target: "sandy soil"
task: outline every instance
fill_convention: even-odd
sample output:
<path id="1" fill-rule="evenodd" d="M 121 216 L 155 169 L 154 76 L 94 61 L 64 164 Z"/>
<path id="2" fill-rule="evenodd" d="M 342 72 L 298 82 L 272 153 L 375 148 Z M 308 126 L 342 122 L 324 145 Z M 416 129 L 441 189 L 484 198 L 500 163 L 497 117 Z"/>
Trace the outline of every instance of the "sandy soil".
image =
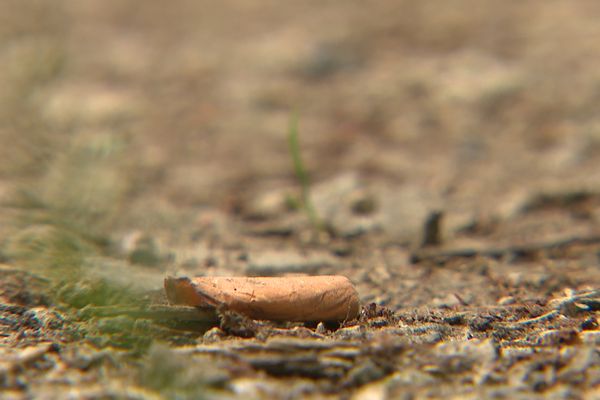
<path id="1" fill-rule="evenodd" d="M 409 398 L 597 398 L 600 381 L 599 325 L 600 177 L 600 78 L 599 3 L 592 1 L 564 2 L 478 1 L 304 1 L 284 5 L 274 1 L 174 1 L 169 6 L 131 1 L 6 1 L 0 5 L 0 209 L 0 385 L 3 398 Z M 166 274 L 184 276 L 342 274 L 353 280 L 365 307 L 359 319 L 340 325 L 276 324 L 224 313 L 216 325 L 191 323 L 184 313 L 171 317 L 138 311 L 165 305 L 161 284 Z M 292 113 L 299 114 L 300 152 L 311 181 L 307 191 L 319 221 L 318 225 L 301 206 L 301 182 L 295 174 L 287 138 Z M 427 233 L 440 243 L 422 246 Z M 428 223 L 439 212 L 439 224 Z"/>

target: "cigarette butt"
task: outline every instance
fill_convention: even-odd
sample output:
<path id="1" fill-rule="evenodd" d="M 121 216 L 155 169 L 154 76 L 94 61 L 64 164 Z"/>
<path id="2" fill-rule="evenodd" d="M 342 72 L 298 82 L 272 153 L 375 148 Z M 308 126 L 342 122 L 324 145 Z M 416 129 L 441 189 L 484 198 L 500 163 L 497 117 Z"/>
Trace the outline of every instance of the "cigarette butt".
<path id="1" fill-rule="evenodd" d="M 184 278 L 167 277 L 164 284 L 167 297 L 171 304 L 176 304 L 200 307 L 219 307 L 238 312 L 254 319 L 280 321 L 341 321 L 355 318 L 359 311 L 359 302 L 358 293 L 348 278 L 341 276 L 301 276 L 297 277 L 212 277 Z"/>

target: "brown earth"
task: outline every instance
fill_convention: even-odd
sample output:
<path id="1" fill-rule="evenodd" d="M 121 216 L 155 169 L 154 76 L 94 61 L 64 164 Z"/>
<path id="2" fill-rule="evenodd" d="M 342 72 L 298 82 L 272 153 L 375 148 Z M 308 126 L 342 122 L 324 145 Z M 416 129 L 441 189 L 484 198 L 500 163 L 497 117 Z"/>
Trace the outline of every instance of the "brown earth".
<path id="1" fill-rule="evenodd" d="M 2 398 L 409 398 L 600 398 L 599 310 L 600 192 L 600 70 L 600 3 L 593 1 L 562 2 L 510 1 L 307 1 L 284 4 L 273 1 L 177 1 L 167 4 L 129 1 L 6 1 L 0 4 L 0 219 L 0 389 Z M 219 321 L 198 321 L 193 311 L 166 307 L 161 288 L 164 276 L 279 276 L 291 274 L 344 274 L 356 285 L 364 307 L 358 320 L 329 325 L 256 322 L 223 310 Z M 299 114 L 301 155 L 311 180 L 306 189 L 319 221 L 303 210 L 301 180 L 295 175 L 287 136 L 292 113 Z"/>

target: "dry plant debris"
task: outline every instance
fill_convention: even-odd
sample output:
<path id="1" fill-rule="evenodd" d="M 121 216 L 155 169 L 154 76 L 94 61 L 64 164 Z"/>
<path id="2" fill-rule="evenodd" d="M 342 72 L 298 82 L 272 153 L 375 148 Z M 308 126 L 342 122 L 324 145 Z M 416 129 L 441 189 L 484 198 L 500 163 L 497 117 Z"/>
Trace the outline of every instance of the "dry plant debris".
<path id="1" fill-rule="evenodd" d="M 0 235 L 0 300 L 0 397 L 10 399 L 188 399 L 209 398 L 296 399 L 548 398 L 561 399 L 600 398 L 600 268 L 600 126 L 598 72 L 600 2 L 383 0 L 366 2 L 308 0 L 300 2 L 230 0 L 226 2 L 175 0 L 165 5 L 131 0 L 80 1 L 4 0 L 0 4 Z M 256 320 L 234 310 L 167 304 L 161 285 L 165 276 L 280 276 L 289 275 L 345 275 L 355 284 L 362 307 L 354 320 L 297 322 Z M 301 113 L 302 137 L 289 152 L 284 139 L 291 108 Z M 305 214 L 291 199 L 303 198 Z M 290 155 L 296 158 L 296 175 L 290 165 Z"/>
<path id="2" fill-rule="evenodd" d="M 170 277 L 165 279 L 165 288 L 167 297 L 172 304 L 180 304 L 199 307 L 206 307 L 237 312 L 258 320 L 289 321 L 342 321 L 355 319 L 359 311 L 359 295 L 348 278 L 341 276 L 297 276 L 295 277 L 217 277 L 177 278 Z"/>

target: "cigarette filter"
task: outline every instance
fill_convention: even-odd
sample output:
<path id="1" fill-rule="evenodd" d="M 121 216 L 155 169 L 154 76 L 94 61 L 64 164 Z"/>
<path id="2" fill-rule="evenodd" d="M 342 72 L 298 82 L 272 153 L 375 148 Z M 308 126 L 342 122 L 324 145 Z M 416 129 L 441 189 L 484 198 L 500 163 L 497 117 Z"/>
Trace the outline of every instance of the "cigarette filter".
<path id="1" fill-rule="evenodd" d="M 165 278 L 165 289 L 169 303 L 174 304 L 202 307 L 223 308 L 238 312 L 254 319 L 280 321 L 341 321 L 355 318 L 359 311 L 359 302 L 358 293 L 348 278 L 341 276 L 299 276 L 295 277 L 213 277 L 181 278 L 169 277 Z"/>

